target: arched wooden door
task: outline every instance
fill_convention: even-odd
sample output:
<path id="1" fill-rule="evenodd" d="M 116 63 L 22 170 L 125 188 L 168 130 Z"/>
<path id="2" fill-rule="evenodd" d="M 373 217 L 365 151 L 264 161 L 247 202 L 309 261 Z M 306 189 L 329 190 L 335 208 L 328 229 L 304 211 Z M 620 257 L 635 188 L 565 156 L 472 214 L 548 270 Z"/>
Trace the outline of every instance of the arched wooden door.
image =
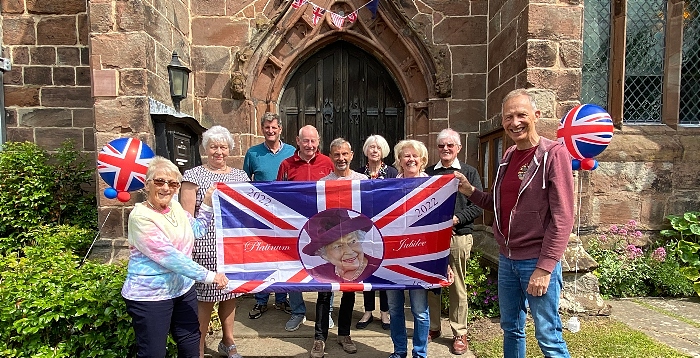
<path id="1" fill-rule="evenodd" d="M 372 56 L 350 43 L 339 41 L 322 49 L 307 60 L 296 70 L 287 84 L 280 102 L 280 114 L 283 126 L 282 140 L 294 145 L 299 128 L 305 125 L 314 125 L 318 130 L 321 137 L 321 151 L 328 155 L 330 142 L 337 137 L 342 137 L 349 141 L 355 154 L 351 167 L 355 169 L 366 164 L 366 159 L 362 151 L 362 146 L 369 135 L 379 134 L 386 138 L 392 151 L 384 161 L 391 166 L 393 162 L 393 146 L 404 137 L 404 102 L 396 83 L 387 70 Z"/>

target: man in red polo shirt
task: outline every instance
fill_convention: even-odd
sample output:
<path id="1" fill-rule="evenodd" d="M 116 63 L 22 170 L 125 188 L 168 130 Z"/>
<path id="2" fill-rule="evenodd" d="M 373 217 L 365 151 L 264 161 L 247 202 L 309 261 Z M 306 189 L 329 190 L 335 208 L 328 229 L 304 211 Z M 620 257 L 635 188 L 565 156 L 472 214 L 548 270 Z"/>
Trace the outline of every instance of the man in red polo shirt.
<path id="1" fill-rule="evenodd" d="M 316 181 L 324 177 L 334 171 L 334 167 L 333 163 L 329 157 L 324 155 L 318 151 L 319 145 L 319 135 L 317 130 L 314 126 L 308 125 L 301 128 L 296 139 L 298 150 L 290 157 L 282 161 L 278 171 L 277 178 L 278 181 Z"/>
<path id="2" fill-rule="evenodd" d="M 301 128 L 296 139 L 298 150 L 290 157 L 282 161 L 279 168 L 277 176 L 277 181 L 317 181 L 334 171 L 334 165 L 330 158 L 320 153 L 318 149 L 320 140 L 317 129 L 314 126 L 308 125 Z M 285 331 L 296 331 L 306 320 L 306 308 L 301 292 L 289 292 L 289 302 L 291 307 L 292 315 L 285 326 Z"/>

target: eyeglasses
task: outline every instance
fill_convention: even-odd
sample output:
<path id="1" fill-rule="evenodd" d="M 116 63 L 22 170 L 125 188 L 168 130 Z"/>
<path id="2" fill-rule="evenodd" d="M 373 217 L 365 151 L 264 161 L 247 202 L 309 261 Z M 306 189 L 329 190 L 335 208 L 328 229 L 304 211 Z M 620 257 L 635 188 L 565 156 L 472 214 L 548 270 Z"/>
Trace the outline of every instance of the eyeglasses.
<path id="1" fill-rule="evenodd" d="M 157 187 L 161 187 L 166 184 L 172 189 L 178 189 L 181 185 L 181 183 L 177 181 L 167 181 L 163 179 L 151 179 L 151 180 Z"/>
<path id="2" fill-rule="evenodd" d="M 453 143 L 448 143 L 450 144 L 439 144 L 437 145 L 439 149 L 444 149 L 446 147 L 450 149 L 451 149 L 457 145 Z"/>

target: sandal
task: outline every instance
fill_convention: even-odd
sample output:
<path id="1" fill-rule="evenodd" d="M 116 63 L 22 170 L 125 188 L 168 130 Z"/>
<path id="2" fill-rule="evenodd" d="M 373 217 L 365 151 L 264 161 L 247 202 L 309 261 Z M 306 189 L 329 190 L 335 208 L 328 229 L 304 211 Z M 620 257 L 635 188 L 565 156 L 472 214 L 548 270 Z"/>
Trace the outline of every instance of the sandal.
<path id="1" fill-rule="evenodd" d="M 242 357 L 237 351 L 236 345 L 234 344 L 233 344 L 229 346 L 228 347 L 224 345 L 223 341 L 220 341 L 218 348 L 219 353 L 224 354 L 226 357 L 231 358 L 242 358 Z"/>

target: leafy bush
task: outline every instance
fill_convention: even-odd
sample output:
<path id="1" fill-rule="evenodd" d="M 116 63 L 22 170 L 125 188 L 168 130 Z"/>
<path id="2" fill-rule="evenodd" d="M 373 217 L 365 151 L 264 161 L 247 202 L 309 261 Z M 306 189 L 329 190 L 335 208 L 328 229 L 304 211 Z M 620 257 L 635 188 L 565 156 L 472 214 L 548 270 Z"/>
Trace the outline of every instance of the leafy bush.
<path id="1" fill-rule="evenodd" d="M 675 297 L 693 295 L 692 283 L 679 273 L 679 258 L 673 248 L 674 242 L 655 242 L 649 245 L 641 232 L 636 229 L 637 223 L 631 219 L 625 226 L 612 225 L 607 233 L 600 235 L 589 243 L 588 253 L 596 260 L 599 266 L 593 273 L 598 277 L 600 291 L 603 296 L 610 297 L 661 296 Z"/>
<path id="2" fill-rule="evenodd" d="M 126 271 L 125 265 L 106 265 L 87 261 L 84 265 L 78 266 L 82 257 L 77 256 L 72 250 L 83 250 L 90 244 L 94 231 L 67 226 L 37 228 L 28 234 L 33 244 L 23 248 L 22 253 L 14 252 L 0 258 L 0 357 L 33 357 L 40 356 L 63 357 L 120 357 L 133 356 L 134 336 L 124 302 L 120 294 Z"/>
<path id="3" fill-rule="evenodd" d="M 75 225 L 86 228 L 95 228 L 97 219 L 96 202 L 94 194 L 86 192 L 82 186 L 91 184 L 94 173 L 94 165 L 89 165 L 90 161 L 80 155 L 71 142 L 65 142 L 56 154 L 50 154 L 40 148 L 36 144 L 27 142 L 21 143 L 7 142 L 0 153 L 0 228 L 0 237 L 7 238 L 0 241 L 0 252 L 11 251 L 23 246 L 26 238 L 23 234 L 31 228 L 51 223 Z"/>
<path id="4" fill-rule="evenodd" d="M 681 216 L 675 215 L 671 215 L 667 216 L 671 224 L 673 229 L 663 230 L 660 233 L 665 236 L 670 237 L 674 240 L 677 240 L 677 244 L 674 248 L 674 250 L 682 262 L 679 272 L 688 279 L 693 282 L 693 289 L 700 296 L 700 212 L 694 212 L 688 212 Z"/>
<path id="5" fill-rule="evenodd" d="M 500 314 L 498 305 L 497 286 L 497 280 L 493 278 L 490 267 L 482 263 L 482 254 L 478 252 L 472 251 L 468 264 L 468 268 L 465 277 L 465 282 L 468 295 L 469 307 L 469 320 L 479 317 L 496 317 Z M 443 289 L 441 299 L 443 312 L 447 313 L 449 309 L 449 289 Z"/>

